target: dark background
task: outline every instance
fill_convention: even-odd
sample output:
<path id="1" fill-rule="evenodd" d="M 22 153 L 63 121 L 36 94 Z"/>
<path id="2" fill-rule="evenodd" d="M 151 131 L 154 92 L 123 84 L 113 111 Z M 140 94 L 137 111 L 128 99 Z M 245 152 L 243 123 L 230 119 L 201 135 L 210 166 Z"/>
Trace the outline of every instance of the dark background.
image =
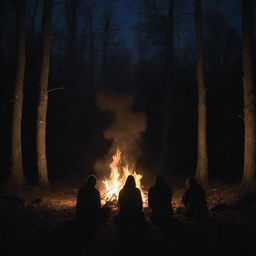
<path id="1" fill-rule="evenodd" d="M 170 77 L 166 76 L 163 46 L 164 33 L 160 16 L 145 5 L 143 0 L 118 0 L 114 1 L 94 0 L 79 0 L 75 17 L 72 21 L 72 1 L 63 0 L 54 5 L 52 16 L 52 31 L 55 37 L 52 43 L 52 50 L 49 88 L 63 87 L 67 89 L 52 92 L 49 96 L 47 127 L 47 146 L 48 166 L 50 179 L 59 179 L 83 176 L 92 172 L 94 162 L 108 151 L 111 143 L 105 139 L 102 132 L 111 122 L 112 114 L 99 112 L 95 99 L 96 93 L 102 89 L 119 93 L 133 93 L 136 98 L 135 110 L 145 112 L 147 117 L 147 129 L 143 136 L 141 143 L 143 155 L 138 164 L 145 173 L 153 173 L 160 172 L 159 155 L 161 151 L 161 123 L 165 111 L 163 101 L 167 86 L 171 87 L 169 130 L 169 166 L 168 175 L 173 176 L 184 176 L 193 174 L 196 166 L 197 140 L 197 93 L 195 71 L 195 33 L 192 0 L 176 1 L 174 24 L 174 50 L 173 71 Z M 221 181 L 230 182 L 236 181 L 241 177 L 243 165 L 242 75 L 241 0 L 204 0 L 203 5 L 203 18 L 208 117 L 207 122 L 209 165 L 210 177 Z M 27 8 L 27 55 L 24 94 L 24 105 L 22 131 L 24 166 L 27 179 L 31 182 L 36 181 L 36 154 L 35 150 L 36 114 L 41 53 L 43 1 L 29 0 Z M 17 1 L 1 0 L 0 5 L 0 176 L 2 182 L 7 178 L 10 159 L 12 99 L 16 70 L 16 17 Z M 103 36 L 107 19 L 109 23 L 107 36 Z M 161 6 L 166 6 L 168 1 L 160 0 Z M 161 15 L 166 15 L 165 9 L 159 8 Z M 108 48 L 104 52 L 104 39 Z"/>

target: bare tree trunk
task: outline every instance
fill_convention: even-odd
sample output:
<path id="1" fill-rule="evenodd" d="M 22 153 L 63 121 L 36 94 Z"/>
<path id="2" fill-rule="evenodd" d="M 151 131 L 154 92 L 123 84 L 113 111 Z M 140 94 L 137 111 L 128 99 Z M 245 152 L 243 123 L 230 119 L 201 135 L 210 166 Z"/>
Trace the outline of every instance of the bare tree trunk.
<path id="1" fill-rule="evenodd" d="M 164 98 L 163 107 L 164 105 L 163 114 L 162 139 L 162 145 L 161 156 L 162 160 L 161 160 L 163 167 L 162 167 L 164 171 L 168 171 L 169 167 L 168 163 L 170 162 L 168 161 L 169 155 L 169 136 L 170 108 L 171 85 L 171 77 L 173 80 L 173 65 L 174 59 L 173 61 L 174 56 L 173 52 L 174 36 L 173 38 L 174 30 L 174 18 L 175 0 L 169 0 L 168 15 L 165 19 L 166 40 L 165 44 L 166 50 L 165 49 L 166 59 L 166 63 L 165 63 L 167 78 L 167 83 L 165 84 L 164 93 Z"/>
<path id="2" fill-rule="evenodd" d="M 244 103 L 244 127 L 245 131 L 244 138 L 244 163 L 243 184 L 247 190 L 251 190 L 252 186 L 254 182 L 256 166 L 256 134 L 255 117 L 254 113 L 255 109 L 255 101 L 253 89 L 253 67 L 252 59 L 253 25 L 253 0 L 243 0 L 242 6 L 243 26 L 243 81 Z"/>
<path id="3" fill-rule="evenodd" d="M 66 4 L 66 16 L 68 28 L 67 54 L 66 63 L 66 72 L 65 76 L 66 80 L 65 87 L 70 91 L 67 95 L 67 118 L 70 119 L 66 127 L 66 132 L 71 133 L 75 131 L 75 125 L 78 121 L 78 116 L 73 114 L 78 112 L 78 104 L 74 104 L 74 99 L 77 99 L 77 95 L 79 94 L 78 87 L 77 87 L 79 79 L 78 75 L 80 74 L 78 70 L 78 37 L 77 32 L 78 26 L 77 22 L 79 21 L 77 16 L 78 12 L 79 0 L 65 0 Z M 67 168 L 71 170 L 72 169 L 72 165 L 71 161 L 67 161 Z M 71 144 L 73 137 L 69 136 L 67 139 L 67 145 Z M 68 148 L 67 151 L 70 156 L 74 150 L 74 149 Z"/>
<path id="4" fill-rule="evenodd" d="M 207 134 L 206 127 L 207 127 L 206 123 L 207 119 L 206 98 L 206 93 L 204 71 L 204 62 L 203 43 L 203 39 L 202 16 L 202 0 L 195 0 L 195 27 L 196 31 L 197 51 L 197 61 L 196 70 L 198 93 L 198 153 L 197 164 L 196 177 L 202 184 L 207 185 L 208 183 L 208 164 L 207 143 Z"/>
<path id="5" fill-rule="evenodd" d="M 36 0 L 34 7 L 32 21 L 31 29 L 32 33 L 31 31 L 31 36 L 32 40 L 34 39 L 35 25 L 36 18 L 37 12 L 39 1 L 40 0 Z"/>
<path id="6" fill-rule="evenodd" d="M 17 70 L 16 79 L 16 83 L 13 102 L 13 109 L 12 132 L 12 151 L 10 173 L 10 183 L 14 184 L 21 185 L 25 183 L 22 164 L 22 150 L 21 127 L 22 120 L 23 98 L 23 93 L 24 79 L 26 60 L 26 51 L 25 53 L 26 45 L 26 1 L 22 0 L 19 4 L 17 16 L 18 32 L 18 42 L 17 47 L 18 53 Z"/>
<path id="7" fill-rule="evenodd" d="M 110 25 L 111 21 L 110 22 L 111 18 L 110 15 L 107 10 L 105 21 L 104 28 L 104 35 L 103 44 L 102 61 L 102 69 L 104 73 L 105 71 L 105 70 L 107 59 L 108 40 L 109 30 Z"/>
<path id="8" fill-rule="evenodd" d="M 77 18 L 78 4 L 79 0 L 67 0 L 69 1 L 68 8 L 71 10 L 67 10 L 69 14 L 68 16 L 69 22 L 68 20 L 69 26 L 69 31 L 68 50 L 68 67 L 69 65 L 68 74 L 69 72 L 68 77 L 69 77 L 68 82 L 70 83 L 69 87 L 73 83 L 76 76 L 75 77 L 77 62 Z"/>
<path id="9" fill-rule="evenodd" d="M 89 12 L 90 28 L 89 26 L 90 42 L 90 56 L 91 72 L 91 79 L 93 87 L 94 89 L 95 83 L 95 52 L 94 41 L 93 24 L 93 20 L 92 13 L 93 9 L 91 7 L 91 10 Z"/>
<path id="10" fill-rule="evenodd" d="M 45 0 L 44 12 L 43 29 L 43 40 L 42 59 L 42 63 L 40 77 L 40 85 L 39 102 L 37 112 L 37 156 L 38 160 L 37 160 L 39 180 L 39 184 L 44 185 L 49 185 L 47 165 L 46 148 L 46 125 L 47 117 L 48 95 L 48 83 L 50 66 L 51 44 L 52 35 L 50 30 L 51 26 L 51 16 L 52 0 Z"/>

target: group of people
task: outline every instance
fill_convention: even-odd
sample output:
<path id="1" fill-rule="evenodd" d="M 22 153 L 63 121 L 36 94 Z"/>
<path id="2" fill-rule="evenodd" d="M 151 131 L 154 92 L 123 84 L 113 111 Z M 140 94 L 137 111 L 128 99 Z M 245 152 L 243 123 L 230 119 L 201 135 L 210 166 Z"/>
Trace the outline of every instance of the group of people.
<path id="1" fill-rule="evenodd" d="M 144 222 L 145 218 L 143 210 L 143 203 L 140 189 L 136 188 L 136 183 L 134 177 L 132 175 L 128 176 L 124 186 L 119 193 L 118 200 L 118 204 L 119 212 L 115 219 L 117 224 L 132 225 L 138 226 Z M 167 223 L 173 218 L 172 197 L 172 190 L 170 186 L 166 184 L 165 180 L 161 176 L 157 175 L 154 181 L 154 185 L 148 190 L 148 203 L 151 213 L 151 220 L 157 225 L 162 225 Z M 89 176 L 87 181 L 78 193 L 76 207 L 77 217 L 82 220 L 89 220 L 90 222 L 102 220 L 106 217 L 107 213 L 101 206 L 101 199 L 100 194 L 96 187 L 97 179 L 94 175 Z M 186 190 L 182 198 L 182 202 L 184 205 L 187 216 L 194 219 L 200 219 L 206 216 L 208 212 L 206 196 L 203 188 L 198 183 L 195 178 L 190 177 L 187 181 L 186 186 Z"/>

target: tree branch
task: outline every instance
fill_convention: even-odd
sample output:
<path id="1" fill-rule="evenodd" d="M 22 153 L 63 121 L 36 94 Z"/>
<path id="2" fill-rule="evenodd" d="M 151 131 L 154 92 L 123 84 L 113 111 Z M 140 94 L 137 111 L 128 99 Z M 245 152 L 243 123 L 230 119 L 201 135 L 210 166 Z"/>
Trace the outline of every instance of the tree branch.
<path id="1" fill-rule="evenodd" d="M 58 90 L 66 90 L 66 88 L 60 87 L 56 87 L 58 88 L 54 88 L 47 91 L 47 93 L 48 93 Z"/>
<path id="2" fill-rule="evenodd" d="M 243 120 L 244 120 L 244 117 L 240 115 L 238 115 L 239 118 Z"/>

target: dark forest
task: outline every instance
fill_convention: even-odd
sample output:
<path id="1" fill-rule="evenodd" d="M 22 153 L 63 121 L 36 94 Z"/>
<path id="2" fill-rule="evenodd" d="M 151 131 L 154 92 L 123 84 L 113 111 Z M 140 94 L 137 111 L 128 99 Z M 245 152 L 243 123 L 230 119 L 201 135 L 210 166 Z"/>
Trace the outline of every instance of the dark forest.
<path id="1" fill-rule="evenodd" d="M 103 255 L 138 255 L 187 255 L 193 253 L 200 255 L 254 255 L 256 251 L 254 243 L 256 227 L 256 121 L 255 117 L 256 45 L 256 0 L 12 0 L 0 0 L 0 204 L 2 232 L 0 246 L 10 254 L 36 254 Z M 141 195 L 141 206 L 146 225 L 145 229 L 136 223 L 134 229 L 128 231 L 121 225 L 137 218 L 130 216 L 123 220 L 122 197 L 129 181 L 129 176 L 133 176 Z M 188 203 L 186 195 L 194 183 L 203 194 L 207 207 L 207 220 L 188 216 L 192 202 Z M 171 220 L 159 223 L 154 219 L 155 207 L 162 207 L 165 196 L 172 213 Z M 100 195 L 100 210 L 109 217 L 104 219 L 101 214 L 88 213 L 95 194 L 84 194 L 89 184 Z M 82 222 L 79 215 L 80 200 L 88 203 Z M 165 186 L 156 200 L 152 191 L 160 185 Z M 198 194 L 195 201 L 200 202 Z"/>

